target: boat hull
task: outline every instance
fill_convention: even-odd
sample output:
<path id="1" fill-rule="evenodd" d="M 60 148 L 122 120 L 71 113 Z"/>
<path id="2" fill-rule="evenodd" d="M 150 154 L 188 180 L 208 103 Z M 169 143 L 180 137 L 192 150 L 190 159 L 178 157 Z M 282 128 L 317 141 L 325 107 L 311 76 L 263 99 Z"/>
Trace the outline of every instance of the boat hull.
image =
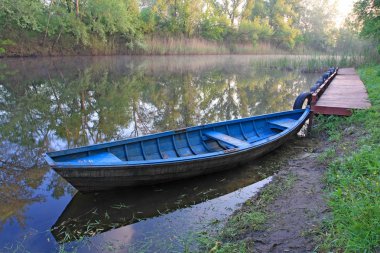
<path id="1" fill-rule="evenodd" d="M 157 184 L 202 175 L 213 173 L 233 168 L 258 158 L 277 148 L 299 132 L 308 117 L 305 117 L 302 122 L 286 134 L 268 141 L 260 145 L 237 151 L 231 150 L 226 150 L 225 155 L 217 157 L 191 160 L 167 163 L 143 165 L 125 165 L 115 166 L 89 167 L 84 169 L 72 168 L 65 168 L 53 167 L 53 169 L 77 189 L 82 192 L 101 191 L 125 187 Z"/>

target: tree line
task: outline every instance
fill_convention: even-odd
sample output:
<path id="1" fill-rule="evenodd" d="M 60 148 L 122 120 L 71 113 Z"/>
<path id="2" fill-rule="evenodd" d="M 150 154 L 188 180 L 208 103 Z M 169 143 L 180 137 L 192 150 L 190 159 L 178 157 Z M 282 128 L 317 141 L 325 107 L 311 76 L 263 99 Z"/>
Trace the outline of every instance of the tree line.
<path id="1" fill-rule="evenodd" d="M 254 46 L 260 43 L 269 43 L 273 46 L 287 50 L 292 50 L 297 46 L 301 45 L 317 51 L 327 51 L 339 44 L 344 44 L 352 40 L 352 33 L 346 29 L 337 29 L 334 20 L 334 5 L 327 0 L 318 1 L 306 0 L 16 0 L 1 0 L 0 5 L 0 48 L 13 43 L 19 43 L 13 34 L 22 35 L 17 37 L 37 39 L 39 44 L 44 45 L 48 43 L 52 46 L 67 41 L 76 45 L 85 47 L 94 46 L 98 43 L 115 43 L 122 44 L 132 51 L 144 49 L 146 39 L 150 37 L 168 38 L 172 37 L 199 38 L 212 42 L 229 44 L 248 43 Z M 372 2 L 362 0 L 357 6 L 361 3 Z"/>

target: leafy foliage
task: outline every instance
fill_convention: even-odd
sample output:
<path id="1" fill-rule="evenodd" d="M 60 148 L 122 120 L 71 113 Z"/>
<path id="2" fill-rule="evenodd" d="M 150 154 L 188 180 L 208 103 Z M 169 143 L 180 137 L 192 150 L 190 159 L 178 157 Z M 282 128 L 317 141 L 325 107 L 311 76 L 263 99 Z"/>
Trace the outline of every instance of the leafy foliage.
<path id="1" fill-rule="evenodd" d="M 380 54 L 380 18 L 379 14 L 380 10 L 380 0 L 367 1 L 369 0 L 360 0 L 355 3 L 354 10 L 355 14 L 357 15 L 357 19 L 360 25 L 361 25 L 361 29 L 360 33 L 363 37 L 372 38 L 377 42 L 378 46 L 378 51 Z"/>
<path id="2" fill-rule="evenodd" d="M 1 0 L 0 5 L 0 39 L 5 40 L 5 34 L 15 34 L 11 38 L 17 43 L 21 33 L 25 39 L 35 39 L 43 46 L 49 46 L 53 48 L 59 41 L 67 41 L 80 48 L 93 48 L 99 43 L 107 46 L 120 45 L 131 50 L 138 52 L 149 47 L 144 41 L 148 42 L 149 38 L 192 38 L 223 42 L 232 51 L 236 51 L 236 43 L 250 44 L 255 45 L 268 43 L 280 49 L 293 50 L 296 46 L 304 45 L 317 51 L 328 51 L 337 44 L 338 38 L 345 43 L 356 44 L 358 40 L 348 40 L 353 33 L 349 30 L 336 30 L 330 11 L 335 7 L 326 0 L 317 2 L 310 0 L 160 0 L 56 0 L 49 1 L 36 0 Z M 361 32 L 363 36 L 380 39 L 379 19 L 376 15 L 379 11 L 378 1 L 367 1 L 361 0 L 355 6 L 356 13 L 363 28 Z"/>
<path id="3" fill-rule="evenodd" d="M 300 26 L 303 36 L 304 42 L 314 49 L 321 51 L 325 51 L 334 46 L 334 33 L 337 32 L 334 25 L 333 15 L 330 14 L 335 11 L 335 6 L 328 1 L 329 0 L 315 1 L 308 0 L 303 2 L 302 7 L 302 14 L 300 18 Z M 348 36 L 352 36 L 351 32 Z"/>
<path id="4" fill-rule="evenodd" d="M 242 21 L 239 28 L 239 38 L 243 41 L 251 41 L 255 46 L 259 39 L 263 40 L 268 39 L 274 34 L 272 27 L 269 24 L 267 20 L 261 20 L 260 18 L 256 18 L 251 21 L 245 20 Z"/>
<path id="5" fill-rule="evenodd" d="M 84 1 L 79 1 L 80 11 L 77 16 L 73 1 L 59 0 L 51 1 L 47 4 L 40 0 L 21 0 L 17 1 L 5 0 L 0 2 L 0 23 L 3 31 L 19 30 L 27 32 L 33 32 L 39 34 L 43 37 L 43 43 L 48 37 L 58 41 L 62 35 L 71 36 L 79 43 L 86 46 L 91 44 L 91 38 L 95 37 L 100 39 L 106 41 L 116 36 L 122 37 L 128 45 L 132 46 L 141 39 L 141 23 L 139 17 L 139 9 L 136 1 L 111 0 L 107 1 L 102 0 Z"/>
<path id="6" fill-rule="evenodd" d="M 17 1 L 7 0 L 2 0 L 0 3 L 0 31 L 5 28 L 10 27 L 15 25 L 22 29 L 40 32 L 44 31 L 43 30 L 43 24 L 41 18 L 43 16 L 43 12 L 44 6 L 40 0 L 21 0 Z"/>
<path id="7" fill-rule="evenodd" d="M 0 55 L 4 53 L 5 53 L 5 49 L 2 47 L 10 45 L 14 45 L 14 42 L 12 40 L 6 39 L 4 40 L 0 40 Z"/>

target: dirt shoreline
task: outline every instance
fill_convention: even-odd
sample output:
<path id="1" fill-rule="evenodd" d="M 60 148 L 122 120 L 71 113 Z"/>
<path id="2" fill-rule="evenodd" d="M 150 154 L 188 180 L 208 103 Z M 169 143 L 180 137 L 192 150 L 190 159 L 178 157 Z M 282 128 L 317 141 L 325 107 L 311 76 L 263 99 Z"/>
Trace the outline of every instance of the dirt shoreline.
<path id="1" fill-rule="evenodd" d="M 326 150 L 331 146 L 326 137 L 313 133 L 311 137 L 296 139 L 294 144 L 303 150 L 289 158 L 274 177 L 273 181 L 262 189 L 259 193 L 252 198 L 228 219 L 230 220 L 242 214 L 252 212 L 251 205 L 259 206 L 258 211 L 266 214 L 266 219 L 264 223 L 260 225 L 258 229 L 248 229 L 239 232 L 237 236 L 229 239 L 229 241 L 238 242 L 244 242 L 248 252 L 255 252 L 259 253 L 270 252 L 315 252 L 317 246 L 323 220 L 327 218 L 330 214 L 325 199 L 325 185 L 323 179 L 326 167 L 319 157 Z M 280 188 L 279 193 L 270 200 L 263 204 L 267 200 L 262 200 L 261 193 L 271 187 L 275 187 Z M 294 178 L 291 186 L 285 189 L 282 184 L 290 177 Z M 223 239 L 221 245 L 225 243 Z"/>
<path id="2" fill-rule="evenodd" d="M 253 242 L 253 246 L 254 252 L 313 252 L 317 244 L 317 239 L 314 233 L 320 226 L 323 220 L 328 214 L 328 209 L 323 196 L 324 194 L 323 190 L 324 188 L 323 177 L 325 170 L 324 166 L 317 161 L 318 153 L 311 153 L 305 152 L 294 159 L 289 161 L 287 166 L 278 173 L 273 183 L 275 184 L 291 175 L 296 178 L 291 188 L 283 192 L 271 203 L 266 206 L 264 211 L 269 214 L 269 218 L 265 223 L 262 230 L 252 232 L 247 234 L 247 238 Z"/>

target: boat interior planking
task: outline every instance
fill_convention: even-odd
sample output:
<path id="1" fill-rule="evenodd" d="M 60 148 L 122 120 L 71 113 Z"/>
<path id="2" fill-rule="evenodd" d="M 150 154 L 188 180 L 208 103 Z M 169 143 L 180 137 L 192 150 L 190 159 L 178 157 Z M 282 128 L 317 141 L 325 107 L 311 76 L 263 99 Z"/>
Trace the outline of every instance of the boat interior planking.
<path id="1" fill-rule="evenodd" d="M 175 130 L 112 142 L 48 153 L 46 159 L 51 166 L 60 167 L 93 167 L 106 165 L 108 166 L 113 165 L 117 166 L 124 165 L 140 165 L 152 163 L 164 163 L 195 159 L 204 158 L 251 147 L 267 141 L 282 132 L 297 125 L 299 119 L 305 111 L 304 109 L 299 109 L 290 111 L 282 112 L 227 121 Z"/>

